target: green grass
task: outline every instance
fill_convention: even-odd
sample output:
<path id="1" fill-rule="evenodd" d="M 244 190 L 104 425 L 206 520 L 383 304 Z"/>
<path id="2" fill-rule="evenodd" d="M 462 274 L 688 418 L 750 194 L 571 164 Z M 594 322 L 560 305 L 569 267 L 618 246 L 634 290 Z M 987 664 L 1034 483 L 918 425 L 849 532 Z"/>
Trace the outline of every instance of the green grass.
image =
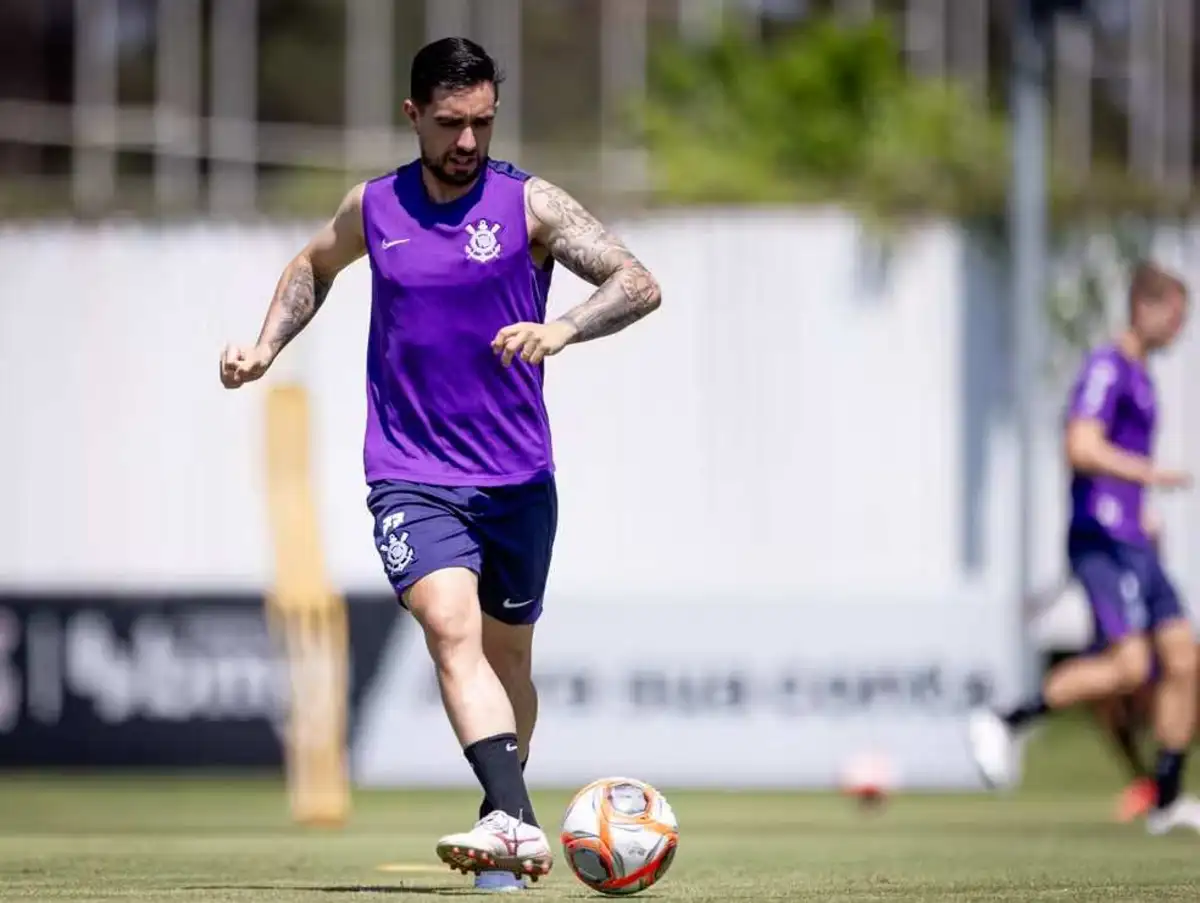
<path id="1" fill-rule="evenodd" d="M 953 795 L 899 796 L 882 812 L 867 815 L 833 795 L 705 793 L 663 787 L 681 819 L 681 850 L 666 880 L 639 898 L 662 901 L 979 901 L 1123 901 L 1195 901 L 1200 898 L 1200 836 L 1146 837 L 1140 825 L 1122 826 L 1110 822 L 1111 806 L 1122 776 L 1092 732 L 1060 721 L 1032 748 L 1026 789 L 1011 796 Z M 328 903 L 356 900 L 432 900 L 470 894 L 466 878 L 440 868 L 431 851 L 438 834 L 464 828 L 476 810 L 477 794 L 449 792 L 357 792 L 352 823 L 341 831 L 306 831 L 290 825 L 278 780 L 151 776 L 53 776 L 12 773 L 0 778 L 0 900 L 77 901 L 298 901 Z M 569 875 L 560 856 L 554 872 L 525 896 L 533 901 L 599 898 Z M 544 822 L 554 824 L 567 800 L 566 791 L 537 793 L 534 801 Z M 410 866 L 410 872 L 380 871 L 388 863 Z"/>

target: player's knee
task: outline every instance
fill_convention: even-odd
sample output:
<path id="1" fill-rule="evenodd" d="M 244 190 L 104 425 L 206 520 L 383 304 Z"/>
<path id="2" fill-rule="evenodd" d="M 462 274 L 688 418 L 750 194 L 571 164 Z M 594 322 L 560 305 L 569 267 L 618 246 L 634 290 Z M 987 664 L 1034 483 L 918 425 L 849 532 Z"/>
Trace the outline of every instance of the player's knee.
<path id="1" fill-rule="evenodd" d="M 1113 664 L 1113 691 L 1124 694 L 1132 693 L 1149 679 L 1151 660 L 1149 646 L 1139 638 L 1126 640 L 1114 653 L 1112 660 Z"/>
<path id="2" fill-rule="evenodd" d="M 426 637 L 431 649 L 438 648 L 452 649 L 471 642 L 474 634 L 474 641 L 478 642 L 477 630 L 478 624 L 477 620 L 470 617 L 469 609 L 461 605 L 448 604 L 443 606 L 432 606 L 425 614 L 421 621 Z"/>
<path id="3" fill-rule="evenodd" d="M 414 586 L 408 598 L 408 607 L 423 629 L 428 649 L 439 667 L 448 664 L 451 660 L 465 656 L 478 656 L 480 651 L 481 629 L 479 606 L 471 584 L 456 579 L 427 578 Z"/>

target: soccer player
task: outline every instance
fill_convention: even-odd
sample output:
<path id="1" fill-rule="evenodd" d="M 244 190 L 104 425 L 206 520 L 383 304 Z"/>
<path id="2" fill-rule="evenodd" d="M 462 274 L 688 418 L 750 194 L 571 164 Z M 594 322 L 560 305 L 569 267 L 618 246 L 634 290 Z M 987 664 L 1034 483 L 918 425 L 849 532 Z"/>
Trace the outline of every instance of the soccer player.
<path id="1" fill-rule="evenodd" d="M 1145 531 L 1143 497 L 1147 487 L 1178 488 L 1190 485 L 1188 474 L 1158 467 L 1151 457 L 1157 415 L 1154 387 L 1146 366 L 1148 356 L 1170 345 L 1183 327 L 1188 294 L 1182 281 L 1149 261 L 1136 266 L 1129 292 L 1129 323 L 1114 341 L 1094 350 L 1087 358 L 1071 395 L 1064 446 L 1071 471 L 1072 514 L 1067 537 L 1068 559 L 1089 600 L 1094 622 L 1095 652 L 1065 661 L 1047 674 L 1040 693 L 1008 713 L 980 711 L 970 717 L 970 736 L 977 763 L 985 780 L 993 786 L 1012 782 L 1019 736 L 1023 728 L 1047 712 L 1132 693 L 1150 678 L 1152 654 L 1157 653 L 1156 731 L 1159 748 L 1155 770 L 1156 803 L 1145 819 L 1149 833 L 1160 834 L 1179 826 L 1200 830 L 1200 803 L 1179 793 L 1184 761 L 1193 734 L 1196 702 L 1197 654 L 1193 630 Z"/>
<path id="2" fill-rule="evenodd" d="M 462 38 L 447 38 L 424 46 L 412 60 L 410 94 L 403 107 L 418 137 L 420 158 L 350 189 L 333 217 L 285 268 L 254 346 L 225 348 L 220 361 L 221 381 L 230 389 L 259 378 L 321 308 L 339 271 L 366 254 L 373 278 L 366 366 L 367 415 L 363 460 L 376 547 L 397 597 L 422 627 L 450 723 L 486 797 L 474 828 L 439 839 L 436 853 L 449 867 L 477 874 L 477 884 L 501 889 L 522 887 L 521 876 L 539 877 L 552 867 L 551 846 L 535 817 L 523 775 L 537 713 L 537 696 L 531 677 L 531 643 L 543 600 L 558 517 L 551 437 L 543 390 L 543 361 L 569 347 L 614 334 L 660 307 L 661 289 L 645 265 L 564 190 L 488 156 L 502 76 L 482 46 Z M 594 294 L 558 318 L 546 323 L 546 303 L 555 261 L 595 286 Z"/>

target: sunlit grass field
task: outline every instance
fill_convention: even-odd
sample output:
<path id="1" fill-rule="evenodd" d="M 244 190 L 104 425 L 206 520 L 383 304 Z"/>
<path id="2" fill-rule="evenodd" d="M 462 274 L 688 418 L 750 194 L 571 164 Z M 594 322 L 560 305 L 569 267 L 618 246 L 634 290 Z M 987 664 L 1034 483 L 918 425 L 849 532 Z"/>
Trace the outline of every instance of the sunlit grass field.
<path id="1" fill-rule="evenodd" d="M 663 785 L 681 822 L 681 846 L 673 867 L 662 883 L 640 895 L 643 900 L 732 901 L 786 900 L 839 901 L 1200 901 L 1200 836 L 1146 837 L 1141 826 L 1113 823 L 1111 807 L 1124 775 L 1087 725 L 1059 720 L 1032 745 L 1025 787 L 1008 796 L 957 795 L 897 796 L 880 812 L 866 813 L 838 795 L 692 792 Z M 474 894 L 467 879 L 442 867 L 432 853 L 435 838 L 472 822 L 479 798 L 466 792 L 356 792 L 353 820 L 341 831 L 304 830 L 290 824 L 279 780 L 196 776 L 65 776 L 6 773 L 0 785 L 0 900 L 279 901 L 318 903 L 368 899 L 423 900 Z M 560 855 L 552 874 L 523 895 L 537 901 L 600 899 L 571 876 Z M 542 823 L 554 829 L 570 794 L 564 790 L 534 794 Z"/>

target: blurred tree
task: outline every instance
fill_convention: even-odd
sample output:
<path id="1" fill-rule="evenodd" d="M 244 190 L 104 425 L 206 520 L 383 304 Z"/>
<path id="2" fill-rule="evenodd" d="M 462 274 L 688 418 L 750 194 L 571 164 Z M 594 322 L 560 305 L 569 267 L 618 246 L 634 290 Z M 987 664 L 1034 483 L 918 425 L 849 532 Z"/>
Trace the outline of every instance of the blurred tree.
<path id="1" fill-rule="evenodd" d="M 1007 119 L 1000 103 L 990 105 L 954 81 L 924 79 L 909 74 L 893 30 L 884 19 L 855 25 L 824 16 L 810 18 L 764 42 L 731 28 L 709 44 L 671 42 L 658 47 L 651 61 L 647 97 L 631 109 L 652 157 L 655 198 L 668 203 L 787 203 L 803 200 L 831 200 L 854 203 L 864 215 L 881 222 L 907 216 L 944 215 L 975 221 L 1004 218 L 1010 172 Z M 1051 186 L 1053 209 L 1060 225 L 1115 213 L 1177 213 L 1182 201 L 1132 177 L 1121 161 L 1100 158 L 1085 179 L 1056 167 Z"/>
<path id="2" fill-rule="evenodd" d="M 798 200 L 849 199 L 873 215 L 932 212 L 972 213 L 1002 204 L 1006 151 L 1004 122 L 949 82 L 922 82 L 908 76 L 892 30 L 881 20 L 852 28 L 822 17 L 799 25 L 764 45 L 731 29 L 710 45 L 675 44 L 662 48 L 652 60 L 648 96 L 637 110 L 639 124 L 652 155 L 657 197 L 670 202 L 790 202 Z"/>

